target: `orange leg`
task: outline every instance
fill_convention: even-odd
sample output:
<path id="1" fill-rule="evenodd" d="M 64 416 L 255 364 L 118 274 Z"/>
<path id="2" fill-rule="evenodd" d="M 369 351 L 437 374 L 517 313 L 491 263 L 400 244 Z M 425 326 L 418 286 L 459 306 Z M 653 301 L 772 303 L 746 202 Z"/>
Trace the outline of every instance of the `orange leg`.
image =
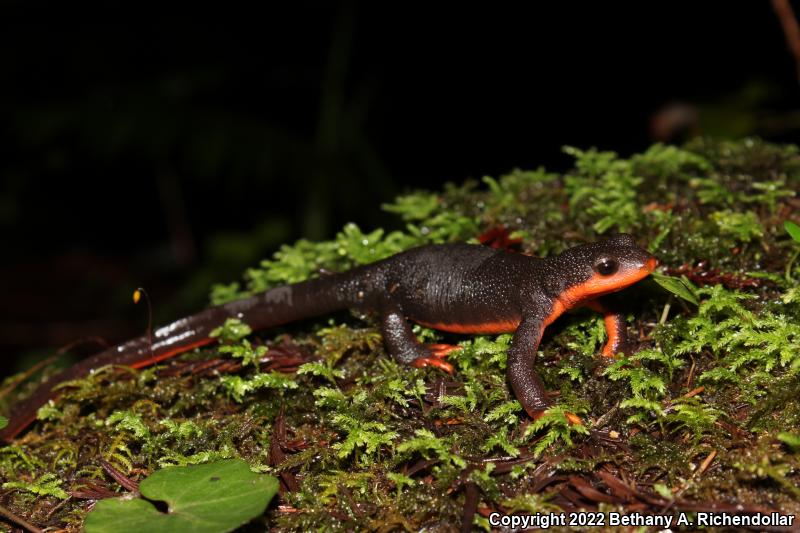
<path id="1" fill-rule="evenodd" d="M 620 313 L 614 311 L 599 300 L 592 300 L 584 304 L 587 307 L 604 315 L 604 323 L 608 339 L 602 350 L 602 355 L 608 358 L 612 358 L 618 353 L 625 352 L 627 337 L 627 331 L 624 316 Z"/>

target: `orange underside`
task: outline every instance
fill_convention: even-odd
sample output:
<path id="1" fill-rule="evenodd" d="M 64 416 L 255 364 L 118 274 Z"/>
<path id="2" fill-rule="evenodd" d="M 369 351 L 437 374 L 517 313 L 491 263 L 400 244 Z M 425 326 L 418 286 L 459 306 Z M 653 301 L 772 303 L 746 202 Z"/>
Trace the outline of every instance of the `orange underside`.
<path id="1" fill-rule="evenodd" d="M 214 342 L 217 339 L 211 338 L 205 338 L 190 344 L 177 346 L 171 350 L 153 356 L 146 359 L 133 362 L 128 365 L 133 368 L 142 368 L 154 364 L 158 362 L 191 350 Z"/>
<path id="2" fill-rule="evenodd" d="M 421 325 L 442 331 L 465 334 L 491 334 L 510 333 L 515 332 L 519 324 L 519 321 L 490 322 L 479 324 L 430 323 L 415 321 Z"/>
<path id="3" fill-rule="evenodd" d="M 623 275 L 616 275 L 609 278 L 596 274 L 586 282 L 569 288 L 557 299 L 550 314 L 545 321 L 545 326 L 550 324 L 567 310 L 583 305 L 600 296 L 621 290 L 643 279 L 654 271 L 658 261 L 652 257 L 644 267 Z"/>

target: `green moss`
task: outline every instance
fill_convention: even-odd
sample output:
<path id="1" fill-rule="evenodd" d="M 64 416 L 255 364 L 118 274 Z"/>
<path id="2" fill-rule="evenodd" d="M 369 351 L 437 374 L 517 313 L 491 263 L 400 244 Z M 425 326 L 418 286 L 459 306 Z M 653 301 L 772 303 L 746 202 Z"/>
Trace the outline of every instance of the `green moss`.
<path id="1" fill-rule="evenodd" d="M 404 231 L 364 230 L 349 224 L 330 241 L 289 244 L 245 273 L 242 282 L 214 286 L 210 300 L 219 304 L 281 284 L 374 261 L 419 244 L 472 240 L 483 231 L 501 225 L 522 238 L 523 251 L 545 256 L 613 231 L 630 231 L 658 257 L 670 277 L 638 284 L 620 296 L 629 309 L 628 324 L 640 350 L 609 363 L 597 356 L 605 339 L 602 319 L 586 311 L 567 316 L 547 328 L 537 366 L 548 390 L 558 393 L 556 410 L 531 423 L 504 380 L 510 335 L 462 337 L 414 327 L 424 341 L 459 343 L 462 349 L 449 356 L 457 371 L 451 376 L 434 369 L 415 369 L 398 364 L 386 355 L 374 319 L 343 314 L 287 326 L 279 331 L 252 332 L 233 321 L 216 331 L 221 343 L 183 356 L 180 361 L 141 371 L 107 368 L 69 384 L 59 402 L 42 408 L 38 425 L 14 445 L 0 448 L 0 469 L 8 509 L 41 527 L 79 527 L 89 503 L 87 486 L 121 494 L 125 490 L 99 466 L 102 459 L 135 481 L 161 466 L 203 463 L 217 458 L 242 457 L 259 470 L 282 474 L 292 488 L 267 513 L 266 522 L 279 530 L 451 530 L 464 513 L 464 486 L 478 487 L 480 510 L 543 512 L 560 509 L 582 480 L 609 497 L 602 509 L 625 509 L 627 504 L 609 484 L 612 474 L 651 499 L 639 500 L 656 513 L 664 503 L 725 501 L 800 512 L 798 438 L 800 423 L 800 293 L 796 243 L 783 226 L 800 179 L 798 148 L 748 140 L 733 142 L 702 139 L 680 148 L 660 145 L 626 159 L 607 151 L 567 149 L 576 162 L 566 173 L 515 170 L 503 176 L 407 194 L 384 208 L 404 221 Z M 568 425 L 567 411 L 581 415 L 585 426 Z M 583 505 L 596 510 L 602 504 L 584 496 Z M 488 526 L 479 512 L 473 524 Z"/>

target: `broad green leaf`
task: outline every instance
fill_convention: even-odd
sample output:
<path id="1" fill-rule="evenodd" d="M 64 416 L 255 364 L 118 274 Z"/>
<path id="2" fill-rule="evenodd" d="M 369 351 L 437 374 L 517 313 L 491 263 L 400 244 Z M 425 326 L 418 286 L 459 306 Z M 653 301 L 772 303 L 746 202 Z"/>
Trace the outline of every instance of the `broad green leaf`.
<path id="1" fill-rule="evenodd" d="M 0 429 L 1 429 L 5 428 L 8 424 L 9 422 L 8 418 L 1 416 L 0 417 Z"/>
<path id="2" fill-rule="evenodd" d="M 787 231 L 794 241 L 800 243 L 800 226 L 793 222 L 786 220 L 784 223 L 784 227 L 786 231 Z"/>
<path id="3" fill-rule="evenodd" d="M 683 279 L 665 275 L 658 273 L 653 273 L 652 276 L 656 283 L 657 283 L 663 288 L 681 298 L 695 305 L 699 304 L 698 300 L 694 292 L 694 289 L 688 281 Z"/>
<path id="4" fill-rule="evenodd" d="M 157 471 L 140 483 L 140 492 L 147 500 L 139 498 L 135 499 L 114 498 L 99 501 L 87 517 L 84 528 L 87 533 L 113 532 L 121 533 L 146 531 L 150 533 L 179 533 L 184 532 L 221 533 L 233 530 L 262 514 L 279 487 L 276 477 L 252 473 L 247 463 L 240 459 L 230 459 L 202 465 L 169 468 Z M 168 513 L 162 513 L 148 500 L 166 502 Z"/>

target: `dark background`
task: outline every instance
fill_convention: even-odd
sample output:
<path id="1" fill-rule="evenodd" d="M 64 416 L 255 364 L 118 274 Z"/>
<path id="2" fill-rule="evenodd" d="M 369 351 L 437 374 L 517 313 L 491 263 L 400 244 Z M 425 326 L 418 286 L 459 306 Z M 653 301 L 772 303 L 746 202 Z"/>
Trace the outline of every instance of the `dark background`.
<path id="1" fill-rule="evenodd" d="M 644 149 L 657 138 L 680 142 L 690 133 L 735 137 L 754 134 L 776 141 L 796 142 L 800 133 L 800 90 L 794 61 L 770 2 L 537 3 L 525 9 L 376 3 L 334 2 L 248 11 L 209 12 L 219 23 L 195 23 L 188 14 L 160 22 L 135 23 L 122 16 L 107 16 L 104 23 L 76 23 L 50 10 L 46 23 L 24 3 L 5 3 L 0 10 L 0 355 L 9 372 L 78 340 L 96 336 L 112 343 L 145 331 L 147 310 L 130 302 L 135 286 L 147 287 L 157 323 L 205 306 L 210 283 L 238 279 L 242 271 L 285 243 L 303 237 L 326 240 L 349 220 L 367 228 L 399 224 L 379 206 L 410 187 L 438 188 L 444 182 L 542 165 L 557 171 L 570 168 L 562 145 L 611 149 L 625 155 Z M 75 352 L 97 350 L 86 344 Z"/>

